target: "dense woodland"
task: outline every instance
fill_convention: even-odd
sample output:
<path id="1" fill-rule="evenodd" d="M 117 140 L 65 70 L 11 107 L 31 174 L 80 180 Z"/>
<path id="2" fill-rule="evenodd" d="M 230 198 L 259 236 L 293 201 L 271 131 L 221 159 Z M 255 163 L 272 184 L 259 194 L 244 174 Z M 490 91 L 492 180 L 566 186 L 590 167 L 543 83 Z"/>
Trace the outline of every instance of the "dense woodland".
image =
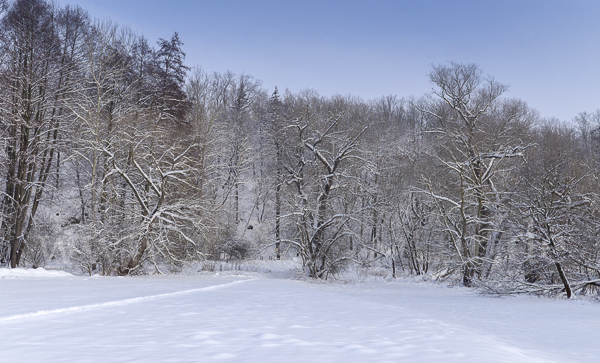
<path id="1" fill-rule="evenodd" d="M 68 264 L 90 274 L 121 275 L 176 269 L 190 262 L 205 262 L 223 258 L 301 258 L 306 276 L 323 279 L 353 266 L 377 266 L 396 276 L 410 274 L 459 279 L 465 286 L 477 286 L 497 293 L 597 294 L 600 278 L 600 111 L 579 114 L 570 124 L 542 118 L 523 101 L 505 97 L 507 86 L 486 75 L 477 65 L 450 63 L 431 67 L 431 94 L 404 99 L 392 95 L 368 101 L 348 96 L 323 97 L 311 90 L 295 93 L 264 89 L 259 80 L 246 74 L 210 73 L 186 66 L 183 45 L 177 33 L 154 44 L 126 27 L 92 19 L 81 7 L 60 7 L 44 0 L 19 0 L 4 4 L 0 29 L 0 198 L 0 266 L 44 266 L 51 263 Z"/>

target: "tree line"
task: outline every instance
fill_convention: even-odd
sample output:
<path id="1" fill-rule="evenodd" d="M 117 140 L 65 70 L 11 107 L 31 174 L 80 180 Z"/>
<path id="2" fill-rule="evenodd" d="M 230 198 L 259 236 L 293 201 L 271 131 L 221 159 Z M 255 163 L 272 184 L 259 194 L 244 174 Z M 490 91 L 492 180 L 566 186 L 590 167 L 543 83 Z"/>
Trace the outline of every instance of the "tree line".
<path id="1" fill-rule="evenodd" d="M 434 90 L 421 97 L 388 96 L 369 101 L 349 96 L 323 97 L 311 89 L 295 93 L 264 90 L 259 80 L 245 74 L 207 72 L 186 66 L 183 45 L 177 33 L 152 45 L 141 35 L 111 22 L 92 20 L 84 9 L 37 0 L 18 0 L 4 4 L 0 28 L 0 180 L 2 192 L 0 210 L 0 265 L 40 267 L 52 261 L 65 261 L 91 274 L 122 275 L 174 269 L 193 261 L 266 256 L 301 259 L 306 275 L 322 279 L 352 266 L 380 266 L 393 275 L 411 274 L 450 278 L 497 293 L 597 294 L 600 275 L 598 248 L 600 112 L 580 114 L 569 124 L 542 117 L 523 101 L 506 97 L 507 86 L 484 74 L 477 65 L 453 63 L 432 66 L 429 78 Z"/>

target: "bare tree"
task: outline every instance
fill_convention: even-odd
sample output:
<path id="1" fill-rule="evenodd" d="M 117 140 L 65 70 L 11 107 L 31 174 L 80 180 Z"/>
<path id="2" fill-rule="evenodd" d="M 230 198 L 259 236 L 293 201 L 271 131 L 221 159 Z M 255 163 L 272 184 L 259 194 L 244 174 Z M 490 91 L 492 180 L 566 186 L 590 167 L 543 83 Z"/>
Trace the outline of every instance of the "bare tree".
<path id="1" fill-rule="evenodd" d="M 319 98 L 307 93 L 301 98 L 287 103 L 296 102 L 295 109 L 290 115 L 290 126 L 294 131 L 294 140 L 286 145 L 285 156 L 288 183 L 296 191 L 295 202 L 290 207 L 297 233 L 294 238 L 288 241 L 298 248 L 308 275 L 312 277 L 323 278 L 341 264 L 352 259 L 348 254 L 348 237 L 354 234 L 348 229 L 348 223 L 353 214 L 345 212 L 341 207 L 344 192 L 353 190 L 346 182 L 354 180 L 348 172 L 362 163 L 358 151 L 359 140 L 367 128 L 366 124 L 349 126 L 347 115 L 335 109 L 327 109 Z"/>
<path id="2" fill-rule="evenodd" d="M 429 178 L 426 192 L 436 203 L 442 224 L 460 261 L 464 285 L 470 286 L 475 274 L 481 275 L 484 264 L 489 262 L 490 237 L 502 226 L 497 220 L 499 203 L 505 196 L 495 183 L 504 172 L 503 167 L 510 158 L 521 157 L 528 146 L 521 140 L 519 132 L 525 128 L 528 115 L 527 108 L 517 101 L 500 102 L 500 97 L 508 88 L 491 78 L 483 78 L 477 65 L 452 63 L 448 66 L 434 66 L 430 76 L 432 83 L 437 87 L 433 92 L 434 97 L 422 111 L 437 123 L 437 128 L 430 130 L 439 136 L 440 147 L 436 157 L 442 167 L 447 170 L 449 179 L 446 184 Z"/>

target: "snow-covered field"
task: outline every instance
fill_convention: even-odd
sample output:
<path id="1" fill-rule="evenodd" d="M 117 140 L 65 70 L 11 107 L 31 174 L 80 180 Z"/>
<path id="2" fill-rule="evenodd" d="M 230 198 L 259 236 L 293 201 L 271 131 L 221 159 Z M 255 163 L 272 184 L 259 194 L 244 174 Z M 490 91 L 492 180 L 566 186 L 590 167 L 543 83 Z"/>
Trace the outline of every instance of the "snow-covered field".
<path id="1" fill-rule="evenodd" d="M 321 284 L 270 278 L 256 273 L 244 275 L 195 275 L 128 277 L 81 277 L 38 269 L 34 271 L 0 269 L 0 339 L 3 348 L 0 357 L 1 362 L 199 362 L 220 361 L 245 362 L 600 362 L 600 303 L 543 299 L 531 297 L 494 298 L 478 296 L 470 290 L 402 280 L 351 284 Z"/>

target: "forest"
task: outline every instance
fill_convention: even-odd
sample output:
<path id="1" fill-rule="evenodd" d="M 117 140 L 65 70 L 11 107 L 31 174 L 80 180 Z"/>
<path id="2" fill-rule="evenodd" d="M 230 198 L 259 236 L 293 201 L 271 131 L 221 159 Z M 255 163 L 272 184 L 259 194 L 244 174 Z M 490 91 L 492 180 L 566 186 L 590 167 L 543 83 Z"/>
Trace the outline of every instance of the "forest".
<path id="1" fill-rule="evenodd" d="M 305 276 L 322 280 L 354 266 L 383 268 L 394 277 L 426 274 L 438 279 L 450 279 L 497 294 L 597 295 L 600 287 L 600 111 L 582 112 L 568 123 L 542 117 L 523 100 L 506 97 L 508 88 L 474 64 L 450 63 L 431 66 L 429 78 L 433 92 L 422 96 L 401 97 L 392 95 L 370 100 L 349 96 L 324 97 L 312 89 L 297 92 L 263 89 L 260 80 L 246 74 L 209 72 L 185 64 L 184 43 L 177 33 L 154 44 L 124 25 L 94 19 L 81 7 L 60 6 L 45 0 L 17 0 L 3 4 L 0 32 L 0 267 L 41 267 L 52 264 L 67 265 L 91 275 L 123 275 L 172 272 L 189 263 L 206 263 L 220 259 L 300 259 Z"/>

